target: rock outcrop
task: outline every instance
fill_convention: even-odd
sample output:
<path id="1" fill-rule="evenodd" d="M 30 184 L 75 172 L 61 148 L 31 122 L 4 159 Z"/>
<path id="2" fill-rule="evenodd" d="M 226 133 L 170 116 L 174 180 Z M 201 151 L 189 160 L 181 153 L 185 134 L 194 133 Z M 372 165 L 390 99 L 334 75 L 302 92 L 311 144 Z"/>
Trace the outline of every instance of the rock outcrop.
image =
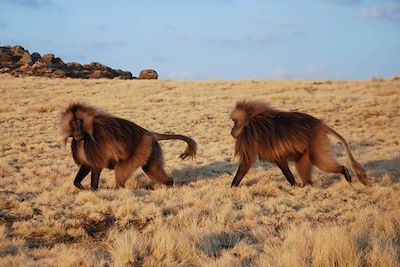
<path id="1" fill-rule="evenodd" d="M 93 62 L 89 64 L 82 65 L 76 62 L 64 63 L 62 59 L 51 54 L 46 54 L 42 56 L 36 52 L 31 54 L 21 46 L 0 46 L 0 73 L 8 73 L 14 76 L 40 76 L 54 78 L 63 78 L 67 77 L 74 78 L 92 79 L 105 78 L 111 79 L 115 78 L 120 79 L 133 79 L 132 72 L 113 69 L 101 64 L 97 62 Z"/>

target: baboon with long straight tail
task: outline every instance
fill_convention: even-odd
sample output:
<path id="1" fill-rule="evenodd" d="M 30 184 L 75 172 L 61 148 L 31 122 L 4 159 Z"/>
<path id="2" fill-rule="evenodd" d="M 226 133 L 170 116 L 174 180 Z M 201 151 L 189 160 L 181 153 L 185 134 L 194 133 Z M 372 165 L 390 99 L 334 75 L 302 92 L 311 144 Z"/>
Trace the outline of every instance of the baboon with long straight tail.
<path id="1" fill-rule="evenodd" d="M 296 112 L 287 112 L 274 109 L 264 102 L 258 101 L 243 101 L 236 102 L 236 106 L 230 114 L 230 116 L 234 123 L 231 134 L 235 139 L 235 155 L 239 157 L 239 168 L 232 182 L 231 186 L 238 186 L 240 182 L 254 163 L 258 157 L 262 160 L 276 164 L 281 170 L 288 181 L 292 186 L 299 185 L 294 178 L 288 166 L 288 162 L 295 162 L 295 167 L 304 184 L 312 184 L 312 166 L 314 165 L 327 172 L 343 174 L 347 181 L 351 183 L 351 177 L 347 168 L 337 163 L 332 154 L 328 134 L 334 136 L 344 145 L 345 151 L 353 170 L 356 174 L 360 182 L 366 185 L 370 184 L 365 171 L 361 166 L 354 158 L 346 141 L 342 136 L 319 119 L 304 113 Z"/>
<path id="2" fill-rule="evenodd" d="M 137 168 L 142 167 L 143 170 L 149 177 L 169 186 L 173 186 L 173 179 L 164 172 L 164 162 L 161 147 L 157 141 L 177 139 L 185 141 L 187 144 L 186 150 L 179 156 L 182 159 L 195 156 L 197 148 L 195 141 L 191 138 L 183 135 L 175 134 L 163 134 L 151 132 L 132 122 L 124 119 L 113 116 L 94 107 L 79 103 L 72 103 L 61 114 L 60 126 L 65 144 L 70 136 L 73 138 L 71 144 L 72 155 L 75 162 L 80 168 L 74 180 L 74 185 L 80 189 L 84 189 L 81 182 L 91 171 L 91 188 L 95 190 L 98 188 L 99 179 L 101 171 L 106 168 L 115 170 L 116 187 L 124 187 L 126 181 Z"/>

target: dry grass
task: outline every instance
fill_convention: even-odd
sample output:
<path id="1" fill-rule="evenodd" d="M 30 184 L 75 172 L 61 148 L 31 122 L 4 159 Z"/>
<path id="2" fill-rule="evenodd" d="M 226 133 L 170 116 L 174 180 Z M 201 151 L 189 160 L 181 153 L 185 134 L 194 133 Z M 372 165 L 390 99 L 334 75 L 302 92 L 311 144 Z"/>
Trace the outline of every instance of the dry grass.
<path id="1" fill-rule="evenodd" d="M 0 266 L 253 266 L 400 266 L 400 130 L 400 81 L 379 79 L 368 81 L 155 81 L 87 80 L 28 78 L 12 78 L 6 75 L 0 75 L 0 112 Z M 364 187 L 357 180 L 350 186 L 342 177 L 314 170 L 315 185 L 302 188 L 291 188 L 278 169 L 267 163 L 258 162 L 244 179 L 239 188 L 231 189 L 229 185 L 237 167 L 233 157 L 233 140 L 229 134 L 231 124 L 228 114 L 235 101 L 242 98 L 262 99 L 281 109 L 307 112 L 323 119 L 349 140 L 355 156 L 366 169 L 373 182 L 373 187 Z M 128 182 L 128 189 L 115 190 L 113 171 L 103 171 L 98 192 L 78 191 L 71 182 L 77 170 L 69 151 L 61 142 L 57 123 L 60 109 L 70 100 L 80 100 L 102 107 L 114 114 L 134 121 L 151 130 L 177 132 L 194 137 L 199 145 L 198 156 L 192 161 L 180 161 L 177 157 L 186 145 L 181 141 L 162 141 L 167 169 L 178 183 L 171 189 L 152 183 L 140 170 Z M 334 141 L 335 152 L 339 161 L 347 164 L 342 147 Z"/>

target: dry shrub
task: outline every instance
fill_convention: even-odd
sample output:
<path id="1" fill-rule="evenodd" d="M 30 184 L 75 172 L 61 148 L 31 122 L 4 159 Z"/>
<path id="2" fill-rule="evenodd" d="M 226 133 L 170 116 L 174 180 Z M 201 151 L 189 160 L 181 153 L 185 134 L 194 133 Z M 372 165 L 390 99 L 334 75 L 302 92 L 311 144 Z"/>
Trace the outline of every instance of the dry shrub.
<path id="1" fill-rule="evenodd" d="M 150 244 L 147 238 L 143 235 L 133 230 L 128 230 L 114 235 L 110 240 L 111 244 L 108 245 L 108 250 L 112 258 L 113 264 L 116 266 L 125 266 L 140 265 L 143 261 L 144 257 L 149 254 Z"/>
<path id="2" fill-rule="evenodd" d="M 187 236 L 174 230 L 163 227 L 157 230 L 152 239 L 151 244 L 151 253 L 154 258 L 153 261 L 160 263 L 162 262 L 167 263 L 171 266 L 175 266 L 179 264 L 188 264 L 196 259 L 195 249 L 193 244 Z"/>
<path id="3" fill-rule="evenodd" d="M 314 238 L 313 242 L 312 261 L 313 266 L 323 267 L 328 266 L 359 266 L 359 257 L 355 245 L 355 241 L 352 237 L 348 235 L 348 230 L 343 227 L 333 227 L 326 229 L 320 229 L 313 233 Z"/>
<path id="4" fill-rule="evenodd" d="M 353 236 L 357 241 L 357 245 L 361 258 L 362 263 L 368 266 L 399 266 L 400 258 L 400 210 L 394 210 L 382 215 L 377 210 L 369 209 L 360 214 L 355 224 Z"/>
<path id="5" fill-rule="evenodd" d="M 303 224 L 299 226 L 294 226 L 285 233 L 283 242 L 279 245 L 265 248 L 266 252 L 258 260 L 259 266 L 360 266 L 399 266 L 400 256 L 400 211 L 398 210 L 384 214 L 380 214 L 375 210 L 371 209 L 362 212 L 354 223 L 348 226 L 313 227 L 311 224 Z"/>

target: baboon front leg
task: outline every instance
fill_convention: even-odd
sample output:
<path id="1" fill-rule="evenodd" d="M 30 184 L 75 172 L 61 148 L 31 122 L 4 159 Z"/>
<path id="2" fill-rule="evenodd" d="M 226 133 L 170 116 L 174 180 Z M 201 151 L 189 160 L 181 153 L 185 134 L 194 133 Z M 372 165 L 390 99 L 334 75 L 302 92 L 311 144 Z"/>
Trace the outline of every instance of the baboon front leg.
<path id="1" fill-rule="evenodd" d="M 249 170 L 251 166 L 251 164 L 246 164 L 242 162 L 241 162 L 239 166 L 238 170 L 231 184 L 231 187 L 236 187 L 238 186 L 240 182 L 247 173 Z"/>
<path id="2" fill-rule="evenodd" d="M 283 163 L 276 163 L 278 167 L 279 167 L 286 178 L 291 185 L 292 186 L 298 185 L 297 184 L 297 183 L 293 176 L 293 175 L 288 166 L 287 162 Z"/>
<path id="3" fill-rule="evenodd" d="M 82 181 L 87 175 L 90 172 L 91 168 L 85 165 L 81 165 L 81 166 L 74 180 L 74 185 L 78 188 L 82 190 L 84 189 L 84 188 L 81 183 Z"/>
<path id="4" fill-rule="evenodd" d="M 91 174 L 91 187 L 93 190 L 97 190 L 99 182 L 99 179 L 102 169 L 92 169 Z"/>

